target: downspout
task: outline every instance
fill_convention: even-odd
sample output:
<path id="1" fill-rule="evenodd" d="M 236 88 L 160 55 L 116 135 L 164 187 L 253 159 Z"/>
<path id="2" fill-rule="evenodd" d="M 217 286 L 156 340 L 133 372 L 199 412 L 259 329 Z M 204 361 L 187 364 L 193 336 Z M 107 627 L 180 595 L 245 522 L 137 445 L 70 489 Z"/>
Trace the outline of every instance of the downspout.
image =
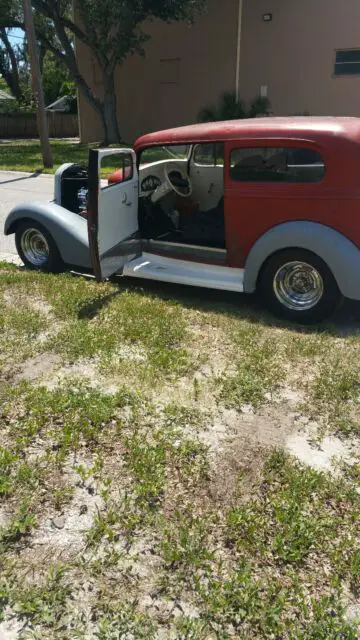
<path id="1" fill-rule="evenodd" d="M 243 13 L 243 0 L 239 0 L 238 13 L 237 41 L 236 66 L 236 73 L 235 90 L 236 100 L 239 101 L 240 97 L 240 73 L 241 51 L 242 25 Z"/>

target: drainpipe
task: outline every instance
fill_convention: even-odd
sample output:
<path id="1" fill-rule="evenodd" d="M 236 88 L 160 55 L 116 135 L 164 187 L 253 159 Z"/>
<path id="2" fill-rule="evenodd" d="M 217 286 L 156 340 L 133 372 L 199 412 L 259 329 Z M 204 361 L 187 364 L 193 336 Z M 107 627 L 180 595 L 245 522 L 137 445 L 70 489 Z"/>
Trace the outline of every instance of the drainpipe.
<path id="1" fill-rule="evenodd" d="M 239 101 L 240 97 L 240 71 L 241 49 L 242 26 L 243 10 L 243 0 L 239 0 L 238 13 L 237 43 L 236 66 L 236 75 L 235 90 L 236 100 Z"/>

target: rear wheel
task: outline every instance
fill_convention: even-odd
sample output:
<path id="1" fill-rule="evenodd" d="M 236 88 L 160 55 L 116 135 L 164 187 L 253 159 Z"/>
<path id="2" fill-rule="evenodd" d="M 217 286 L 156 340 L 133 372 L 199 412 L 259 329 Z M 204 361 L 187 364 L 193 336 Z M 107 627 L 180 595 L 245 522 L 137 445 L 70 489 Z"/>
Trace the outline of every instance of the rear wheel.
<path id="1" fill-rule="evenodd" d="M 277 316 L 304 324 L 309 324 L 322 321 L 331 316 L 339 306 L 342 300 L 342 296 L 334 277 L 330 270 L 323 260 L 316 255 L 308 251 L 299 249 L 290 249 L 278 253 L 271 257 L 265 265 L 260 275 L 259 286 L 260 292 L 268 307 Z"/>
<path id="2" fill-rule="evenodd" d="M 15 242 L 18 253 L 27 268 L 41 270 L 55 273 L 64 270 L 64 265 L 55 241 L 47 230 L 38 223 L 29 220 L 18 225 L 15 234 Z"/>

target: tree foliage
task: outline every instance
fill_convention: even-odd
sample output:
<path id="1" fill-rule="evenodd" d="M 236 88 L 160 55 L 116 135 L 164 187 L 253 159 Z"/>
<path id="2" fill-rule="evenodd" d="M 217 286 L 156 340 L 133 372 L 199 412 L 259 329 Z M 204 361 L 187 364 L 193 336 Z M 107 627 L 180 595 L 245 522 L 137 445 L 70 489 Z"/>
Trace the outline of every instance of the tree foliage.
<path id="1" fill-rule="evenodd" d="M 116 67 L 122 64 L 129 55 L 137 53 L 143 55 L 145 43 L 150 39 L 146 29 L 146 23 L 155 19 L 171 22 L 181 20 L 194 20 L 197 11 L 205 4 L 205 0 L 74 0 L 74 12 L 76 20 L 72 19 L 71 0 L 32 0 L 39 19 L 37 25 L 39 35 L 53 53 L 66 64 L 74 81 L 82 93 L 101 118 L 106 142 L 118 142 L 120 137 L 117 121 L 117 107 L 114 75 Z M 92 54 L 102 76 L 102 90 L 98 93 L 90 86 L 79 68 L 73 47 L 74 37 L 87 47 Z"/>
<path id="2" fill-rule="evenodd" d="M 11 28 L 21 26 L 22 22 L 22 6 L 19 0 L 0 0 L 0 74 L 4 79 L 12 95 L 20 102 L 24 97 L 24 89 L 21 77 L 21 62 L 24 57 L 23 47 L 19 44 L 14 46 L 11 42 L 9 35 Z"/>
<path id="3" fill-rule="evenodd" d="M 45 101 L 47 105 L 53 102 L 63 94 L 62 90 L 65 83 L 69 83 L 69 73 L 67 67 L 63 64 L 50 51 L 46 51 L 41 66 L 42 70 L 43 88 L 45 97 Z"/>

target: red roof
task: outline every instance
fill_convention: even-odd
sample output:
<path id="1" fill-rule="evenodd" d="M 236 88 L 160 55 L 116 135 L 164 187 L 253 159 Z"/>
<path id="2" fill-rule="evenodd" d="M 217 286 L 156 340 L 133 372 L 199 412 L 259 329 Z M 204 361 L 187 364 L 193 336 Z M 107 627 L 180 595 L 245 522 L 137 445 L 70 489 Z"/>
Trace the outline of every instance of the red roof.
<path id="1" fill-rule="evenodd" d="M 138 138 L 134 145 L 136 150 L 151 146 L 159 145 L 182 144 L 217 141 L 250 137 L 282 137 L 290 134 L 296 137 L 319 137 L 336 135 L 342 137 L 360 139 L 360 118 L 352 117 L 302 117 L 272 117 L 226 121 L 191 125 L 151 133 Z"/>

